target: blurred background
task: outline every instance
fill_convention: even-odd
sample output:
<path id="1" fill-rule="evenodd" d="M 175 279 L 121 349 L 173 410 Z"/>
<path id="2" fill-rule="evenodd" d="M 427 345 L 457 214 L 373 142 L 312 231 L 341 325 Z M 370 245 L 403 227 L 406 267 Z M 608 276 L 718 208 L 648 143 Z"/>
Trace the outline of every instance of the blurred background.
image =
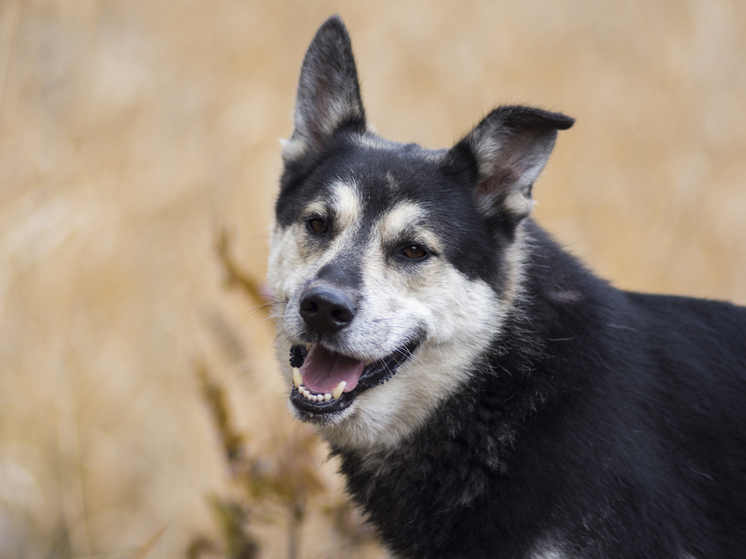
<path id="1" fill-rule="evenodd" d="M 527 103 L 576 117 L 577 126 L 563 133 L 536 190 L 538 220 L 595 270 L 621 288 L 746 301 L 746 3 L 739 0 L 391 1 L 184 0 L 176 2 L 80 0 L 0 0 L 0 558 L 167 557 L 373 557 L 381 553 L 346 511 L 334 462 L 325 462 L 325 449 L 290 418 L 271 349 L 274 333 L 257 301 L 229 285 L 264 277 L 271 214 L 280 167 L 279 139 L 290 135 L 295 85 L 305 48 L 324 18 L 339 12 L 351 32 L 369 118 L 383 136 L 430 147 L 448 147 L 498 103 Z M 215 247 L 224 232 L 229 245 Z M 304 497 L 282 492 L 297 487 Z"/>

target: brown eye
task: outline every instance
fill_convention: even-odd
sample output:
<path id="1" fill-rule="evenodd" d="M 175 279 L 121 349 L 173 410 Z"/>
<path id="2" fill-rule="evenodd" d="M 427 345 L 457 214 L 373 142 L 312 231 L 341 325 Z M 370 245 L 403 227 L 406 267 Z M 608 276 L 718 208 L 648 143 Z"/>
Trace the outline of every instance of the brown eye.
<path id="1" fill-rule="evenodd" d="M 403 248 L 403 254 L 407 257 L 413 259 L 420 259 L 427 255 L 427 252 L 421 246 L 417 245 L 411 245 Z"/>
<path id="2" fill-rule="evenodd" d="M 312 232 L 319 233 L 323 233 L 327 232 L 328 228 L 327 222 L 320 218 L 314 218 L 307 220 L 307 225 Z"/>

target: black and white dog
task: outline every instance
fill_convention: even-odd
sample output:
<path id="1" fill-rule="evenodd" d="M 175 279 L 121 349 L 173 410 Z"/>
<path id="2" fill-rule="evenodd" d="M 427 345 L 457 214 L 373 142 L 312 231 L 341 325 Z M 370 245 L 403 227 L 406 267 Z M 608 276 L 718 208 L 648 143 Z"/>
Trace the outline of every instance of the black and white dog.
<path id="1" fill-rule="evenodd" d="M 334 16 L 319 29 L 305 56 L 300 77 L 292 137 L 283 146 L 284 169 L 277 203 L 269 275 L 282 342 L 282 360 L 291 388 L 289 406 L 300 420 L 313 423 L 340 459 L 350 493 L 365 510 L 394 557 L 415 558 L 611 559 L 615 558 L 746 559 L 746 310 L 727 303 L 619 291 L 586 270 L 531 220 L 532 188 L 551 151 L 558 132 L 574 124 L 566 115 L 520 106 L 498 107 L 451 149 L 435 150 L 384 140 L 368 128 L 348 33 L 340 19 Z"/>

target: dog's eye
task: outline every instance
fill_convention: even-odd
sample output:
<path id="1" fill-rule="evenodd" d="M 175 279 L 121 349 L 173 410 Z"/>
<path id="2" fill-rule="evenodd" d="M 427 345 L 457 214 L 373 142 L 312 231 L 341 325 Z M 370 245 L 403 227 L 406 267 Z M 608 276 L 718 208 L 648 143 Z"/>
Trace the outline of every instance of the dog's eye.
<path id="1" fill-rule="evenodd" d="M 327 232 L 328 228 L 326 221 L 322 219 L 317 217 L 318 218 L 311 218 L 306 221 L 307 226 L 311 232 L 318 233 L 323 233 Z"/>
<path id="2" fill-rule="evenodd" d="M 426 250 L 422 247 L 418 245 L 410 245 L 402 249 L 402 254 L 408 258 L 413 259 L 420 259 L 424 258 L 428 254 Z"/>

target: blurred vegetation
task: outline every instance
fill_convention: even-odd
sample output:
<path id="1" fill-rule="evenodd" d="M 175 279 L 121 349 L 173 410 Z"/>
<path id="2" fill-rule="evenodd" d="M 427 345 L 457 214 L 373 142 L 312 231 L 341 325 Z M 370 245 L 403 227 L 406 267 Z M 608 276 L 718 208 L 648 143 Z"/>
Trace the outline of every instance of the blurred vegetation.
<path id="1" fill-rule="evenodd" d="M 290 436 L 286 433 L 277 433 L 272 447 L 247 453 L 244 437 L 233 430 L 223 388 L 213 380 L 204 364 L 197 365 L 197 374 L 202 385 L 203 395 L 209 407 L 222 441 L 224 454 L 229 466 L 233 490 L 228 497 L 211 496 L 209 500 L 216 520 L 220 528 L 218 537 L 214 539 L 201 535 L 193 538 L 186 555 L 189 559 L 217 554 L 228 559 L 251 559 L 259 556 L 260 542 L 252 533 L 251 528 L 267 523 L 275 523 L 285 527 L 287 542 L 287 558 L 294 559 L 300 558 L 302 525 L 311 507 L 330 519 L 329 528 L 327 534 L 316 534 L 337 547 L 336 553 L 331 546 L 326 557 L 355 557 L 354 549 L 373 544 L 371 531 L 342 495 L 332 502 L 326 493 L 328 489 L 319 475 L 319 445 L 313 432 L 304 426 Z"/>
<path id="2" fill-rule="evenodd" d="M 286 430 L 274 428 L 268 443 L 263 446 L 252 444 L 249 433 L 239 433 L 235 427 L 224 387 L 215 379 L 204 362 L 198 362 L 195 369 L 201 391 L 219 437 L 224 460 L 228 467 L 231 491 L 224 498 L 213 494 L 209 499 L 215 520 L 219 526 L 219 536 L 213 539 L 204 535 L 195 536 L 187 549 L 187 559 L 194 559 L 204 556 L 217 555 L 230 559 L 253 559 L 258 557 L 261 544 L 251 529 L 256 525 L 274 523 L 285 527 L 288 559 L 298 559 L 301 555 L 301 529 L 311 507 L 330 520 L 328 533 L 323 534 L 325 541 L 337 545 L 336 553 L 329 548 L 326 557 L 347 557 L 367 544 L 373 544 L 371 531 L 343 496 L 330 500 L 329 489 L 319 474 L 319 455 L 322 450 L 313 430 L 305 425 L 296 425 L 290 433 Z M 238 287 L 247 297 L 253 308 L 267 316 L 269 304 L 262 292 L 259 281 L 241 269 L 232 256 L 229 235 L 223 230 L 216 243 L 216 252 L 224 270 L 227 287 Z M 236 342 L 229 337 L 222 346 L 230 349 Z"/>
<path id="3" fill-rule="evenodd" d="M 578 119 L 575 128 L 562 133 L 547 168 L 536 186 L 537 219 L 594 269 L 621 287 L 746 301 L 746 3 L 740 0 L 570 0 L 559 3 L 474 0 L 336 1 L 240 0 L 167 2 L 96 0 L 0 0 L 0 555 L 1 559 L 204 557 L 257 553 L 262 559 L 288 557 L 294 544 L 299 558 L 376 556 L 381 550 L 367 541 L 356 511 L 348 511 L 336 464 L 286 410 L 287 385 L 278 373 L 273 347 L 275 333 L 260 305 L 273 201 L 281 166 L 278 138 L 289 137 L 296 82 L 304 51 L 320 22 L 339 12 L 351 31 L 368 116 L 383 136 L 433 147 L 449 146 L 495 104 L 519 102 L 562 111 Z M 293 490 L 312 471 L 322 489 Z M 227 235 L 215 246 L 216 228 L 225 224 L 233 230 Z M 208 387 L 221 393 L 221 403 L 205 397 Z M 220 253 L 235 255 L 233 274 Z M 237 289 L 223 289 L 226 275 Z"/>

